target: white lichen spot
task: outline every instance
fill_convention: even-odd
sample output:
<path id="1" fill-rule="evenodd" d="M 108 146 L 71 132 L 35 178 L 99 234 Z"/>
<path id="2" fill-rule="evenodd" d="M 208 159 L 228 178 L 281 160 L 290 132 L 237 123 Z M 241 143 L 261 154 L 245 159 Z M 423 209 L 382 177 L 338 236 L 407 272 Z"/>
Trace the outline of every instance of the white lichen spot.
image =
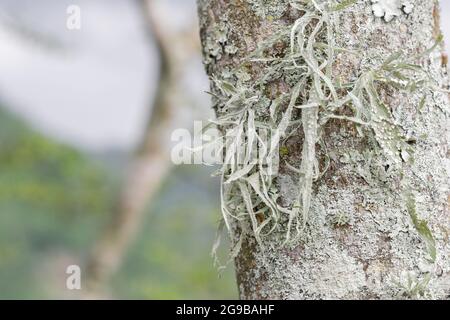
<path id="1" fill-rule="evenodd" d="M 414 7 L 414 6 L 411 2 L 407 1 L 403 1 L 403 9 L 404 13 L 409 14 L 411 13 Z"/>
<path id="2" fill-rule="evenodd" d="M 373 12 L 376 17 L 384 18 L 385 22 L 390 22 L 394 17 L 399 16 L 403 13 L 407 14 L 411 13 L 414 7 L 411 1 L 407 0 L 371 0 L 372 4 L 372 8 Z"/>

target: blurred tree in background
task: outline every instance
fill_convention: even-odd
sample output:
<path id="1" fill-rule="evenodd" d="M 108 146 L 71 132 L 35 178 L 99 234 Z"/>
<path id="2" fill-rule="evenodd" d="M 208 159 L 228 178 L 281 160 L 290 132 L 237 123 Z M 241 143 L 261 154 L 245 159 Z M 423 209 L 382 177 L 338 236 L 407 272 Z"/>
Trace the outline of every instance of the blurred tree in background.
<path id="1" fill-rule="evenodd" d="M 83 154 L 73 148 L 57 143 L 29 128 L 26 124 L 0 108 L 0 298 L 70 298 L 74 293 L 65 289 L 65 268 L 71 264 L 81 264 L 80 257 L 84 256 L 104 223 L 108 218 L 113 196 L 118 188 L 121 172 L 108 162 L 99 157 Z M 235 286 L 232 279 L 232 270 L 228 270 L 220 279 L 209 255 L 210 248 L 213 241 L 217 215 L 216 190 L 211 190 L 208 177 L 201 173 L 202 169 L 186 167 L 177 169 L 169 177 L 152 206 L 146 210 L 152 212 L 151 218 L 145 220 L 142 233 L 127 255 L 125 266 L 112 280 L 113 296 L 118 298 L 231 298 L 235 296 Z"/>
<path id="2" fill-rule="evenodd" d="M 220 277 L 209 254 L 216 231 L 219 204 L 218 191 L 210 186 L 215 182 L 209 177 L 212 170 L 190 166 L 173 168 L 169 158 L 170 134 L 174 128 L 191 127 L 193 120 L 204 114 L 192 90 L 186 89 L 186 84 L 194 83 L 192 73 L 203 75 L 196 22 L 190 18 L 186 19 L 187 27 L 174 20 L 171 28 L 164 18 L 179 2 L 158 1 L 164 11 L 157 13 L 159 20 L 153 22 L 152 10 L 144 5 L 157 2 L 140 1 L 133 2 L 142 17 L 142 28 L 149 43 L 155 41 L 159 55 L 159 80 L 157 84 L 155 101 L 151 100 L 148 105 L 149 124 L 141 139 L 141 146 L 132 154 L 122 151 L 87 153 L 57 141 L 56 137 L 46 136 L 16 115 L 5 110 L 16 110 L 14 103 L 0 105 L 0 298 L 79 298 L 82 293 L 66 290 L 66 267 L 72 264 L 82 265 L 82 286 L 85 293 L 89 276 L 100 278 L 100 284 L 107 287 L 107 295 L 102 297 L 147 299 L 156 298 L 183 298 L 187 299 L 232 298 L 237 297 L 232 267 Z M 38 36 L 32 39 L 23 33 L 20 22 L 17 28 L 3 30 L 49 53 L 55 53 L 51 46 L 45 45 L 46 31 L 36 30 Z M 164 164 L 165 170 L 156 170 L 159 176 L 147 168 L 155 164 Z M 91 261 L 100 267 L 94 274 L 84 267 Z M 101 255 L 91 247 L 100 242 Z M 26 27 L 34 31 L 40 27 L 28 23 Z M 112 263 L 108 262 L 108 251 L 113 253 Z M 150 72 L 157 73 L 158 66 L 154 65 Z M 148 91 L 153 92 L 154 86 L 148 85 Z M 47 78 L 55 76 L 49 71 Z M 109 236 L 112 229 L 113 242 Z M 110 3 L 104 1 L 106 9 Z M 24 76 L 30 77 L 25 69 Z"/>

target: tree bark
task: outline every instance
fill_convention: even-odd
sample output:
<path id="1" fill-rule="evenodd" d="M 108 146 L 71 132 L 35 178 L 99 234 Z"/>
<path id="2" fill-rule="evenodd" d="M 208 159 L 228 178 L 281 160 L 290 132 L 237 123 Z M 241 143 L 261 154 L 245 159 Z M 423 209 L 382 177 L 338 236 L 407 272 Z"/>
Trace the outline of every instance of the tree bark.
<path id="1" fill-rule="evenodd" d="M 337 48 L 332 66 L 320 66 L 321 70 L 331 67 L 332 83 L 350 83 L 364 72 L 384 64 L 394 52 L 402 51 L 432 77 L 434 87 L 422 87 L 410 92 L 379 82 L 376 86 L 380 99 L 389 110 L 414 154 L 413 162 L 402 152 L 403 160 L 397 165 L 382 152 L 383 143 L 358 133 L 359 129 L 353 122 L 344 120 L 346 113 L 326 123 L 321 130 L 321 139 L 312 143 L 317 150 L 319 168 L 324 174 L 313 182 L 309 214 L 299 239 L 284 246 L 286 223 L 262 239 L 263 247 L 251 232 L 244 233 L 241 249 L 234 262 L 241 299 L 374 299 L 425 298 L 444 299 L 450 297 L 450 228 L 448 180 L 448 110 L 449 102 L 446 57 L 441 44 L 429 52 L 440 36 L 438 1 L 416 0 L 412 13 L 404 6 L 393 19 L 375 16 L 372 1 L 317 1 L 318 5 L 328 4 L 331 26 L 333 43 L 325 44 Z M 223 108 L 225 96 L 216 81 L 226 80 L 236 87 L 259 80 L 268 74 L 270 64 L 248 58 L 257 51 L 263 51 L 276 58 L 286 57 L 289 50 L 289 32 L 285 40 L 270 44 L 269 49 L 257 50 L 276 34 L 292 26 L 308 12 L 298 10 L 287 0 L 272 1 L 244 0 L 198 0 L 201 35 L 206 72 L 211 78 L 214 108 L 219 118 L 229 113 Z M 293 164 L 302 169 L 307 163 L 301 159 L 308 155 L 304 151 L 306 126 L 301 126 L 280 145 L 280 169 L 274 180 L 280 195 L 277 204 L 283 208 L 292 207 L 307 178 L 288 168 Z M 292 85 L 286 81 L 287 68 L 276 81 L 271 80 L 254 92 L 260 101 L 255 104 L 258 120 L 270 125 L 269 106 L 281 95 L 292 91 Z M 232 243 L 239 243 L 240 225 L 233 221 Z M 293 113 L 291 121 L 306 119 L 312 110 Z M 436 250 L 436 259 L 430 259 L 427 249 L 431 241 Z M 420 232 L 420 223 L 427 224 L 432 237 Z M 350 4 L 337 10 L 339 3 Z M 317 22 L 313 22 L 308 28 L 314 28 Z M 412 199 L 404 194 L 413 194 Z"/>

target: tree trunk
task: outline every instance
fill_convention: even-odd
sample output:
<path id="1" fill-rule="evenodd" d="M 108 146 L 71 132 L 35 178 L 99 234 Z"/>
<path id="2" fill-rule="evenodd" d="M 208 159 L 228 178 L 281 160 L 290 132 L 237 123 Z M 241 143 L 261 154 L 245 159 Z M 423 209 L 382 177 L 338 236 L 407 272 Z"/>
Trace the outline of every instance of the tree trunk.
<path id="1" fill-rule="evenodd" d="M 235 166 L 225 163 L 223 168 L 224 188 L 224 218 L 235 246 L 234 255 L 239 292 L 242 299 L 344 299 L 449 298 L 450 294 L 448 158 L 447 121 L 449 100 L 446 58 L 441 41 L 438 1 L 425 0 L 408 1 L 392 0 L 329 0 L 266 0 L 198 0 L 202 44 L 206 70 L 211 79 L 214 106 L 222 132 L 239 127 L 247 134 L 243 145 L 253 145 L 251 124 L 279 129 L 279 144 L 275 133 L 275 146 L 280 155 L 277 175 L 265 173 L 264 166 Z M 270 192 L 262 190 L 265 183 Z"/>
<path id="2" fill-rule="evenodd" d="M 139 232 L 145 216 L 145 208 L 153 198 L 169 172 L 172 170 L 173 164 L 170 158 L 171 146 L 170 136 L 174 129 L 191 127 L 190 119 L 184 115 L 179 106 L 188 109 L 193 113 L 190 96 L 181 85 L 180 79 L 184 76 L 186 64 L 190 62 L 197 49 L 192 43 L 196 43 L 195 28 L 185 29 L 183 35 L 168 31 L 162 27 L 167 26 L 156 7 L 161 3 L 154 0 L 138 0 L 145 18 L 145 25 L 150 41 L 154 42 L 158 51 L 160 63 L 159 78 L 146 129 L 143 135 L 141 143 L 131 159 L 128 171 L 113 208 L 113 214 L 108 224 L 93 247 L 86 263 L 86 288 L 83 298 L 104 298 L 110 296 L 108 285 L 111 277 L 118 271 L 130 246 Z"/>

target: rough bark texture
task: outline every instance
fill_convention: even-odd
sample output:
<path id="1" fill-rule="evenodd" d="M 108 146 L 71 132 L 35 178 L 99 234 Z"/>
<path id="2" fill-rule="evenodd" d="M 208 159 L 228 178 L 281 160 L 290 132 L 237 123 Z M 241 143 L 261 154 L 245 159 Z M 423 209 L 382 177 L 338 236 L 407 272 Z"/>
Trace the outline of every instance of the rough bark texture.
<path id="1" fill-rule="evenodd" d="M 240 297 L 246 299 L 340 299 L 450 298 L 450 226 L 448 182 L 448 93 L 441 89 L 448 89 L 446 55 L 438 48 L 434 52 L 416 59 L 437 83 L 435 90 L 420 87 L 417 92 L 410 94 L 382 85 L 378 88 L 382 100 L 389 107 L 397 122 L 412 138 L 409 142 L 414 151 L 414 163 L 402 163 L 402 174 L 384 157 L 375 143 L 366 137 L 359 137 L 352 123 L 339 120 L 329 122 L 325 128 L 324 140 L 330 159 L 330 166 L 323 177 L 314 183 L 309 219 L 301 239 L 292 245 L 282 246 L 284 232 L 278 231 L 263 239 L 266 247 L 263 255 L 259 246 L 251 235 L 246 235 L 239 254 L 235 261 Z M 334 40 L 337 47 L 358 51 L 358 55 L 347 52 L 338 53 L 333 68 L 333 81 L 349 82 L 360 71 L 381 64 L 393 53 L 401 49 L 413 57 L 433 46 L 440 34 L 437 1 L 417 0 L 412 13 L 400 15 L 389 22 L 374 16 L 370 0 L 359 0 L 352 6 L 332 14 Z M 257 63 L 249 62 L 245 59 L 258 45 L 282 28 L 293 24 L 301 15 L 285 0 L 264 1 L 250 0 L 198 0 L 201 34 L 206 69 L 209 76 L 219 80 L 244 62 L 245 76 L 254 79 L 261 77 L 261 69 Z M 284 206 L 291 206 L 298 193 L 296 173 L 286 170 L 283 159 L 297 165 L 301 157 L 303 138 L 300 130 L 286 142 L 287 151 L 282 155 L 280 172 L 276 180 L 281 196 L 280 203 Z M 435 240 L 437 255 L 434 263 L 429 262 L 425 242 L 416 229 L 407 208 L 403 192 L 405 179 L 415 196 L 418 217 L 427 222 Z M 286 84 L 276 83 L 267 86 L 268 98 L 273 100 Z M 219 100 L 213 98 L 214 107 L 220 117 Z M 283 51 L 289 44 L 279 42 L 277 50 Z M 319 161 L 323 167 L 325 157 L 319 150 Z M 212 82 L 212 93 L 221 94 Z M 240 73 L 235 73 L 233 78 L 239 81 Z"/>

